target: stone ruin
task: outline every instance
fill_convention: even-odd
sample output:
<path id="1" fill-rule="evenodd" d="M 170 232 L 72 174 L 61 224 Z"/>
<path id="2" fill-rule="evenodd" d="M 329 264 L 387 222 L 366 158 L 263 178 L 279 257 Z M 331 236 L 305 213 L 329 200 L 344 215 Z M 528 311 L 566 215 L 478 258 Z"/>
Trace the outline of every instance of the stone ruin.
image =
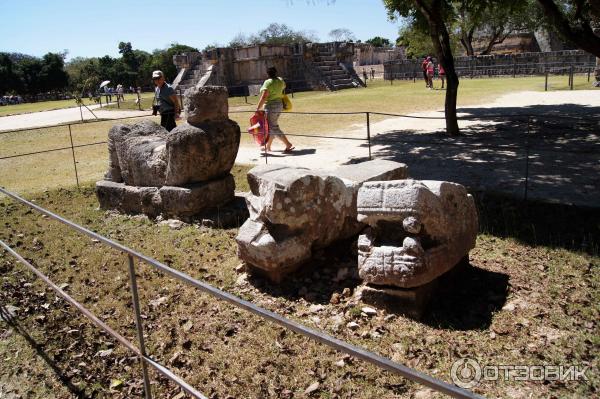
<path id="1" fill-rule="evenodd" d="M 366 226 L 357 221 L 356 201 L 359 188 L 365 181 L 402 179 L 407 177 L 406 165 L 390 161 L 376 160 L 353 165 L 342 166 L 332 172 L 328 172 L 298 167 L 267 165 L 255 167 L 248 174 L 251 195 L 246 199 L 250 217 L 241 227 L 236 238 L 239 256 L 246 262 L 250 269 L 264 274 L 273 281 L 278 282 L 310 259 L 314 250 L 326 247 L 335 241 L 355 236 Z"/>
<path id="2" fill-rule="evenodd" d="M 185 94 L 184 107 L 187 123 L 180 124 L 170 132 L 152 121 L 143 121 L 129 125 L 117 124 L 110 129 L 108 138 L 109 168 L 104 179 L 96 183 L 96 194 L 102 209 L 113 209 L 125 213 L 142 213 L 152 217 L 160 215 L 182 219 L 191 219 L 205 211 L 226 204 L 234 198 L 235 184 L 230 171 L 237 155 L 241 135 L 239 125 L 228 118 L 228 96 L 226 87 L 212 86 L 189 88 Z"/>
<path id="3" fill-rule="evenodd" d="M 247 174 L 252 194 L 246 199 L 251 217 L 240 228 L 237 238 L 238 254 L 251 271 L 262 273 L 277 283 L 308 261 L 315 250 L 326 247 L 335 241 L 358 236 L 358 274 L 364 283 L 356 292 L 365 302 L 387 306 L 419 318 L 439 280 L 458 265 L 468 264 L 468 253 L 474 247 L 478 228 L 478 219 L 473 199 L 462 185 L 441 181 L 419 181 L 408 179 L 406 165 L 394 162 L 379 160 L 344 166 L 332 172 L 273 165 L 255 167 Z"/>
<path id="4" fill-rule="evenodd" d="M 468 252 L 475 247 L 478 225 L 478 218 L 473 198 L 462 185 L 443 181 L 418 181 L 409 179 L 403 180 L 365 183 L 359 191 L 357 200 L 358 220 L 368 225 L 358 239 L 358 274 L 365 284 L 361 292 L 363 301 L 389 304 L 391 299 L 397 307 L 401 306 L 406 313 L 419 317 L 439 279 L 457 265 L 468 265 Z"/>

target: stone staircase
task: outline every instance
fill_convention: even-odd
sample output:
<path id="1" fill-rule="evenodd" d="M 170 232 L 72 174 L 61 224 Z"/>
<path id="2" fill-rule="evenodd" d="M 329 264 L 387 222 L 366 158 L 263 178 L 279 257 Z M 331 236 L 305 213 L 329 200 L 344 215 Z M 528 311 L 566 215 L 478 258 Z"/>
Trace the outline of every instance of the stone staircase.
<path id="1" fill-rule="evenodd" d="M 182 78 L 176 88 L 177 91 L 185 92 L 185 90 L 195 85 L 199 81 L 206 71 L 201 62 L 198 62 L 193 65 L 191 69 L 186 70 Z"/>
<path id="2" fill-rule="evenodd" d="M 342 89 L 359 87 L 352 76 L 341 66 L 338 63 L 335 55 L 330 47 L 326 45 L 324 46 L 320 45 L 318 55 L 314 56 L 311 64 L 318 72 L 328 89 L 334 91 Z"/>

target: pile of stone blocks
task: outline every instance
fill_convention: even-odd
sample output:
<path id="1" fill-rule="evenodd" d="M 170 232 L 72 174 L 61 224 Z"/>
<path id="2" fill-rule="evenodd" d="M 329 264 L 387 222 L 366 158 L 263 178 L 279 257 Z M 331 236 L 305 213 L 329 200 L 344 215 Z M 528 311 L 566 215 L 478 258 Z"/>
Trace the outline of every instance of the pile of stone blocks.
<path id="1" fill-rule="evenodd" d="M 360 293 L 363 301 L 395 308 L 414 317 L 420 317 L 439 281 L 458 265 L 468 265 L 468 252 L 475 247 L 478 225 L 478 218 L 473 198 L 462 185 L 443 181 L 419 181 L 409 179 L 403 180 L 365 183 L 359 190 L 357 201 L 358 220 L 368 225 L 358 239 L 358 263 L 359 275 L 365 284 Z"/>
<path id="2" fill-rule="evenodd" d="M 335 241 L 355 236 L 366 226 L 357 220 L 356 202 L 359 189 L 365 182 L 373 180 L 388 180 L 403 179 L 407 177 L 406 165 L 391 161 L 378 160 L 343 166 L 332 172 L 328 172 L 298 167 L 267 165 L 255 167 L 247 175 L 252 194 L 246 198 L 250 217 L 241 227 L 236 238 L 240 258 L 245 261 L 251 270 L 260 272 L 277 283 L 308 260 L 316 249 L 325 248 Z"/>
<path id="3" fill-rule="evenodd" d="M 109 169 L 104 180 L 96 182 L 96 194 L 102 209 L 113 209 L 125 213 L 143 213 L 153 217 L 160 215 L 182 219 L 192 219 L 203 211 L 224 205 L 234 198 L 235 184 L 230 171 L 237 155 L 241 135 L 239 125 L 228 118 L 228 97 L 226 88 L 218 86 L 192 87 L 185 92 L 184 110 L 188 121 L 169 132 L 161 126 L 151 121 L 143 121 L 130 125 L 114 125 L 109 132 Z"/>

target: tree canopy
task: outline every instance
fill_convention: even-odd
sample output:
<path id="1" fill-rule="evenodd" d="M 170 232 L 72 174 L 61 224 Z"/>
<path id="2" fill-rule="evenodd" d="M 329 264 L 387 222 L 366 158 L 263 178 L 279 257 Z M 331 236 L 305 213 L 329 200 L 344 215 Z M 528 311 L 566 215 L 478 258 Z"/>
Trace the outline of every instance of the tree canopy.
<path id="1" fill-rule="evenodd" d="M 254 34 L 247 35 L 243 33 L 239 33 L 230 41 L 229 46 L 232 47 L 245 47 L 259 44 L 276 45 L 282 45 L 298 43 L 303 43 L 317 41 L 318 39 L 314 33 L 306 31 L 297 31 L 285 24 L 271 23 L 270 25 Z"/>
<path id="2" fill-rule="evenodd" d="M 356 41 L 356 37 L 352 31 L 346 28 L 338 28 L 331 30 L 328 35 L 333 41 L 341 42 L 344 41 L 348 42 L 352 42 Z"/>
<path id="3" fill-rule="evenodd" d="M 389 39 L 378 36 L 376 36 L 372 38 L 365 41 L 365 43 L 371 44 L 372 46 L 377 47 L 389 47 L 393 46 Z"/>

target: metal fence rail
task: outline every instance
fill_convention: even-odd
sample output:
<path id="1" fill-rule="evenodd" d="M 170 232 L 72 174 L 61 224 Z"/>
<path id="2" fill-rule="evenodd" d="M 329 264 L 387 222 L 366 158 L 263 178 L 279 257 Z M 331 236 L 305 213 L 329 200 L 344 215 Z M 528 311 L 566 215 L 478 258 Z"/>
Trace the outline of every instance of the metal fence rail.
<path id="1" fill-rule="evenodd" d="M 480 143 L 475 146 L 488 149 L 524 151 L 525 163 L 523 175 L 523 199 L 527 201 L 528 195 L 530 152 L 534 150 L 540 152 L 551 152 L 556 150 L 547 149 L 534 145 L 543 137 L 532 134 L 534 127 L 539 127 L 550 121 L 561 120 L 576 122 L 582 122 L 581 118 L 565 115 L 566 116 L 529 114 L 491 114 L 458 116 L 457 120 L 484 120 L 488 118 L 505 119 L 513 122 L 526 124 L 527 128 L 521 140 L 511 144 L 495 145 L 491 143 Z M 314 115 L 342 115 L 351 116 L 364 115 L 365 124 L 364 137 L 352 137 L 316 134 L 285 133 L 287 136 L 360 142 L 364 142 L 368 152 L 368 160 L 373 158 L 372 150 L 373 138 L 380 136 L 371 134 L 371 116 L 382 116 L 396 118 L 445 120 L 443 116 L 435 117 L 403 114 L 386 112 L 361 111 L 343 112 L 305 112 L 291 111 L 284 114 L 301 116 Z M 0 157 L 0 161 L 53 152 L 71 150 L 71 155 L 75 181 L 78 188 L 80 187 L 75 149 L 100 145 L 106 145 L 105 141 L 74 145 L 70 126 L 77 126 L 82 124 L 97 123 L 98 122 L 79 122 L 67 124 L 8 131 L 0 131 L 0 135 L 9 133 L 65 127 L 69 130 L 70 145 L 46 150 L 28 152 Z M 472 147 L 474 143 L 455 143 L 450 141 L 429 139 L 422 142 L 426 143 L 447 146 L 459 145 Z M 588 154 L 597 149 L 593 147 L 578 149 L 561 149 L 561 153 L 568 154 Z M 115 121 L 144 118 L 152 115 L 109 119 Z M 229 111 L 231 114 L 240 113 L 252 114 L 256 111 L 250 110 Z M 269 163 L 269 155 L 265 148 L 264 155 L 265 163 Z"/>
<path id="2" fill-rule="evenodd" d="M 281 326 L 340 351 L 363 360 L 374 365 L 445 394 L 458 398 L 481 398 L 479 395 L 437 379 L 384 357 L 305 326 L 210 285 L 138 252 L 51 212 L 1 187 L 0 193 L 4 194 L 16 201 L 49 217 L 66 225 L 70 228 L 99 241 L 127 255 L 129 263 L 130 286 L 136 319 L 136 327 L 138 338 L 139 349 L 109 327 L 53 283 L 44 275 L 2 241 L 0 243 L 8 252 L 24 264 L 77 309 L 97 325 L 139 356 L 143 367 L 145 392 L 146 398 L 151 398 L 150 386 L 146 368 L 146 364 L 152 366 L 195 398 L 206 398 L 171 372 L 146 355 L 143 337 L 143 327 L 140 315 L 135 269 L 134 258 L 149 265 L 170 276 L 218 299 L 222 300 Z"/>

